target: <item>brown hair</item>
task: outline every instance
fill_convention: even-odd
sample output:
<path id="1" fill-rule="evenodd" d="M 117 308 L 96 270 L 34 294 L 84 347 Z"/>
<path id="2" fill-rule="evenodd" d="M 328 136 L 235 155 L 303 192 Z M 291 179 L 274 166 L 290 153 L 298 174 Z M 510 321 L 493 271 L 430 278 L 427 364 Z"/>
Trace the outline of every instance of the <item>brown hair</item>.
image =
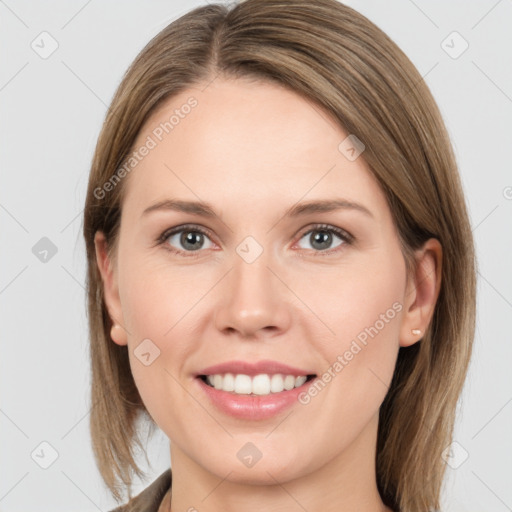
<path id="1" fill-rule="evenodd" d="M 414 267 L 413 252 L 429 238 L 438 238 L 443 248 L 442 283 L 432 320 L 421 341 L 409 347 L 400 348 L 392 383 L 380 409 L 376 462 L 377 484 L 384 503 L 394 509 L 416 511 L 438 508 L 445 467 L 441 453 L 451 442 L 458 398 L 463 386 L 471 354 L 475 325 L 476 291 L 476 265 L 472 233 L 453 151 L 440 112 L 425 82 L 405 54 L 381 30 L 361 14 L 335 0 L 246 0 L 231 8 L 220 5 L 200 6 L 173 22 L 150 41 L 128 69 L 114 97 L 100 134 L 91 168 L 84 214 L 84 231 L 88 267 L 87 284 L 92 376 L 90 427 L 94 453 L 101 475 L 118 502 L 124 489 L 131 498 L 131 469 L 140 477 L 144 476 L 135 462 L 134 443 L 143 449 L 135 423 L 142 413 L 151 421 L 132 378 L 126 346 L 116 345 L 110 338 L 111 321 L 103 297 L 103 286 L 95 257 L 94 234 L 101 230 L 107 238 L 111 258 L 115 258 L 125 180 L 121 180 L 109 193 L 97 193 L 125 162 L 142 127 L 162 102 L 193 85 L 208 83 L 217 76 L 228 78 L 247 77 L 276 82 L 311 100 L 334 117 L 347 132 L 355 135 L 366 145 L 363 156 L 384 191 L 396 225 L 409 272 Z"/>

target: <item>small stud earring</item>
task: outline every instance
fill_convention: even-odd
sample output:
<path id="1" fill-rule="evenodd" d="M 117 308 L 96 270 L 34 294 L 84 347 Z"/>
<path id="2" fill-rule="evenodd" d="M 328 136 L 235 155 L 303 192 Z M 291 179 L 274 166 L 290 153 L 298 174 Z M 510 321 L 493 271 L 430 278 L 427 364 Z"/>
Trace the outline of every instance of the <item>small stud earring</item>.
<path id="1" fill-rule="evenodd" d="M 412 329 L 411 331 L 413 335 L 417 335 L 421 334 L 421 330 L 419 329 Z"/>

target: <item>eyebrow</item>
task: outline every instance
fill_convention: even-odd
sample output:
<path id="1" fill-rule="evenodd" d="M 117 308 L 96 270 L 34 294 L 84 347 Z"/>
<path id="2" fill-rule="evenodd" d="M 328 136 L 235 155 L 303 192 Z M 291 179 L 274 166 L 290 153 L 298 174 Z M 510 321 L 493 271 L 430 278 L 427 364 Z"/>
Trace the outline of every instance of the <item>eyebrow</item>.
<path id="1" fill-rule="evenodd" d="M 284 217 L 290 217 L 292 218 L 315 213 L 321 213 L 330 212 L 343 209 L 358 211 L 374 219 L 374 216 L 370 210 L 361 204 L 343 199 L 329 199 L 306 202 L 294 205 L 285 212 Z M 219 218 L 212 206 L 208 203 L 196 201 L 185 201 L 173 199 L 167 199 L 158 202 L 146 208 L 142 214 L 144 216 L 155 211 L 173 211 L 187 213 L 208 218 Z"/>

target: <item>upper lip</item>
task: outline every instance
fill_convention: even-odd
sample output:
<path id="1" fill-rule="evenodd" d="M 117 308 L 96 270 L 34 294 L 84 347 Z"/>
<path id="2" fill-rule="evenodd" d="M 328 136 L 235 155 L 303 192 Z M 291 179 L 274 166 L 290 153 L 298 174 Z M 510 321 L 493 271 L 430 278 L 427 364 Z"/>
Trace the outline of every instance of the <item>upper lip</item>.
<path id="1" fill-rule="evenodd" d="M 256 362 L 235 361 L 221 363 L 205 368 L 196 374 L 196 376 L 205 375 L 210 375 L 230 373 L 235 374 L 243 374 L 253 376 L 260 374 L 281 374 L 299 376 L 306 376 L 314 374 L 314 372 L 290 366 L 276 361 L 268 360 L 263 360 Z"/>

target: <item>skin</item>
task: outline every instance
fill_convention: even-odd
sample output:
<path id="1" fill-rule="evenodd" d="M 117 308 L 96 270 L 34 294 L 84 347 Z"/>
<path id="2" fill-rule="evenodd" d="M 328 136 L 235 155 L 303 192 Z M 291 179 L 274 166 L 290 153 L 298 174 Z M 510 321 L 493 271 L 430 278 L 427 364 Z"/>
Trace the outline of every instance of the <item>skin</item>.
<path id="1" fill-rule="evenodd" d="M 392 378 L 399 347 L 412 345 L 422 338 L 411 329 L 424 331 L 431 319 L 439 291 L 442 248 L 433 238 L 415 253 L 418 266 L 408 279 L 390 209 L 383 193 L 362 157 L 350 162 L 337 148 L 348 134 L 321 109 L 294 93 L 272 83 L 219 79 L 190 89 L 171 99 L 156 111 L 140 133 L 135 147 L 140 147 L 149 135 L 192 95 L 199 104 L 142 160 L 126 179 L 117 257 L 110 262 L 102 232 L 95 234 L 97 261 L 104 282 L 106 304 L 113 321 L 124 327 L 112 330 L 113 343 L 128 345 L 132 374 L 148 412 L 169 439 L 173 475 L 172 499 L 167 495 L 159 510 L 243 511 L 389 511 L 381 501 L 376 485 L 375 459 L 379 409 Z M 232 418 L 214 408 L 193 376 L 207 366 L 230 360 L 274 359 L 322 375 L 365 327 L 373 325 L 396 301 L 403 307 L 306 406 L 298 403 L 271 419 L 255 421 Z M 341 197 L 364 205 L 373 216 L 349 208 L 286 219 L 284 211 L 299 202 Z M 211 219 L 176 211 L 160 211 L 141 216 L 146 207 L 168 198 L 209 202 L 221 218 Z M 184 255 L 170 253 L 164 246 L 186 251 L 177 233 L 158 246 L 155 241 L 165 230 L 191 222 L 212 232 Z M 328 256 L 310 236 L 319 222 L 346 230 L 356 239 L 350 245 L 333 233 Z M 263 253 L 251 264 L 240 257 L 235 249 L 249 235 L 263 248 Z M 147 337 L 159 348 L 160 354 L 148 367 L 140 362 L 133 351 Z M 260 460 L 250 468 L 241 463 L 236 453 L 249 441 L 263 454 Z"/>

